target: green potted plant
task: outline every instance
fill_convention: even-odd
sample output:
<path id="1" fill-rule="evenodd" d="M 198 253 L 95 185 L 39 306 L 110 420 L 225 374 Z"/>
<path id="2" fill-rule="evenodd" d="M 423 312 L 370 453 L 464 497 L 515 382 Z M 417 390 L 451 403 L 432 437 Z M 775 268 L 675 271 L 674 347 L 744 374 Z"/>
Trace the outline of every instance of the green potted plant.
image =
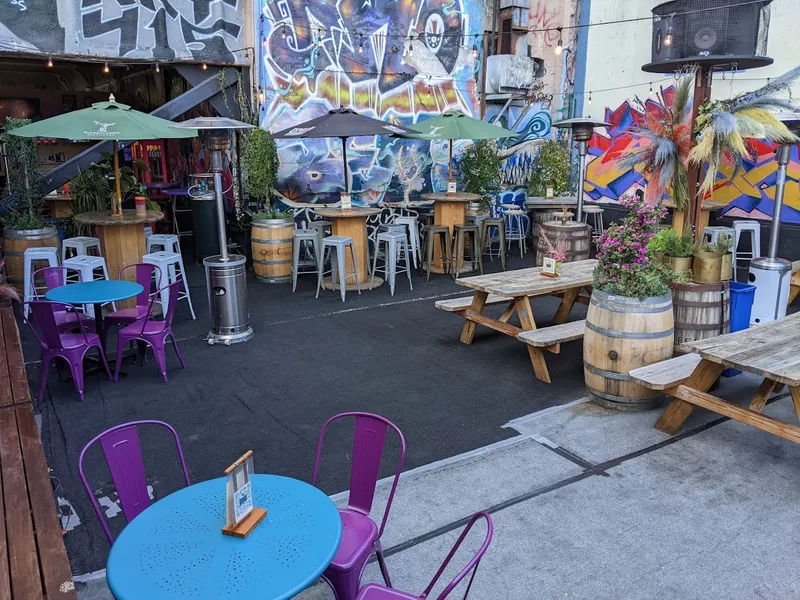
<path id="1" fill-rule="evenodd" d="M 670 229 L 661 229 L 650 239 L 647 245 L 648 250 L 653 254 L 657 263 L 663 264 L 665 261 L 665 252 L 667 248 L 667 238 L 670 237 L 670 232 L 674 234 L 674 231 Z"/>
<path id="2" fill-rule="evenodd" d="M 463 187 L 466 192 L 481 195 L 480 209 L 485 212 L 489 209 L 493 192 L 497 190 L 501 180 L 501 158 L 498 153 L 495 140 L 479 140 L 468 145 L 458 162 L 459 177 L 463 183 Z"/>
<path id="3" fill-rule="evenodd" d="M 555 140 L 547 140 L 540 147 L 533 164 L 532 175 L 527 186 L 527 192 L 529 196 L 544 197 L 548 196 L 548 188 L 552 189 L 553 196 L 563 196 L 568 195 L 572 192 L 570 184 L 571 165 L 569 148 L 562 142 Z"/>
<path id="4" fill-rule="evenodd" d="M 3 233 L 8 281 L 19 289 L 23 289 L 23 257 L 25 249 L 33 247 L 60 247 L 60 239 L 56 227 L 47 226 L 42 218 L 43 202 L 41 190 L 41 177 L 38 166 L 38 153 L 34 139 L 10 135 L 9 131 L 28 124 L 30 120 L 7 117 L 0 138 L 0 142 L 4 145 L 8 165 L 6 185 L 4 192 L 4 203 L 12 211 L 3 220 Z"/>
<path id="5" fill-rule="evenodd" d="M 714 246 L 716 252 L 721 255 L 721 281 L 728 281 L 733 279 L 733 254 L 732 250 L 733 244 L 733 236 L 724 234 L 720 234 Z"/>
<path id="6" fill-rule="evenodd" d="M 679 236 L 675 230 L 670 228 L 661 230 L 652 238 L 648 244 L 648 250 L 654 253 L 663 253 L 662 262 L 666 265 L 675 273 L 691 270 L 692 266 L 692 258 L 695 250 L 693 238 L 689 232 Z"/>

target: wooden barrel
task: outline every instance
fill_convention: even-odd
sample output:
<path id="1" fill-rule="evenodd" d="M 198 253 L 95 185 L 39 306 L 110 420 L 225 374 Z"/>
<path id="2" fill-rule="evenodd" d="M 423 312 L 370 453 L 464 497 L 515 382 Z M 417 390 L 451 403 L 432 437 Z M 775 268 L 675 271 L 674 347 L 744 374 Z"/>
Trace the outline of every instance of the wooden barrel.
<path id="1" fill-rule="evenodd" d="M 538 266 L 542 266 L 544 257 L 548 254 L 549 249 L 545 237 L 555 249 L 563 245 L 565 252 L 565 262 L 571 262 L 588 259 L 590 255 L 591 237 L 591 226 L 585 223 L 570 221 L 563 223 L 559 220 L 540 223 L 540 233 L 537 244 L 536 262 Z"/>
<path id="2" fill-rule="evenodd" d="M 292 233 L 295 227 L 293 219 L 265 219 L 252 222 L 251 239 L 251 245 L 255 275 L 258 280 L 268 283 L 286 283 L 291 281 Z"/>
<path id="3" fill-rule="evenodd" d="M 595 289 L 592 294 L 587 314 L 584 338 L 584 370 L 587 393 L 591 399 L 605 407 L 626 411 L 645 410 L 658 404 L 658 392 L 632 382 L 629 375 L 631 370 L 668 359 L 672 356 L 674 339 L 672 299 L 670 295 L 641 299 L 611 295 Z"/>
<path id="4" fill-rule="evenodd" d="M 730 328 L 730 292 L 728 282 L 712 284 L 676 283 L 672 285 L 672 293 L 674 310 L 675 330 L 674 351 L 681 354 L 688 351 L 684 344 L 692 341 L 714 337 L 729 332 Z"/>
<path id="5" fill-rule="evenodd" d="M 6 271 L 8 282 L 16 287 L 18 291 L 23 292 L 24 266 L 24 251 L 29 248 L 40 247 L 52 247 L 60 249 L 60 239 L 56 228 L 49 227 L 35 230 L 13 230 L 5 229 L 3 233 L 4 241 L 4 250 L 6 262 Z M 33 269 L 40 268 L 48 265 L 35 263 Z"/>

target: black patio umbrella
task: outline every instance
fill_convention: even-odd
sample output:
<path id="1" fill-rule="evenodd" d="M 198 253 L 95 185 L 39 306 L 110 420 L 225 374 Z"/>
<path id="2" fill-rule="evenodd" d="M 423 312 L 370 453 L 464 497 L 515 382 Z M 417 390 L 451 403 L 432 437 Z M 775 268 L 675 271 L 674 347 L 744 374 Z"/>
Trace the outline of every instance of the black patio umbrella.
<path id="1" fill-rule="evenodd" d="M 294 126 L 288 129 L 270 134 L 274 138 L 280 139 L 303 138 L 340 138 L 342 142 L 344 170 L 346 193 L 350 193 L 347 161 L 346 140 L 350 137 L 401 134 L 411 134 L 418 133 L 409 129 L 364 116 L 350 109 L 341 108 L 330 111 L 325 115 Z"/>

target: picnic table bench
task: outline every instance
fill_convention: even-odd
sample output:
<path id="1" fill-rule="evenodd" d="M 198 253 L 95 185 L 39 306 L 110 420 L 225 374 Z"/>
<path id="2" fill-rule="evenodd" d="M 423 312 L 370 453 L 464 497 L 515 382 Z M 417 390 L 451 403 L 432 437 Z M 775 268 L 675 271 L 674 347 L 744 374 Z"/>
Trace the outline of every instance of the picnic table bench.
<path id="1" fill-rule="evenodd" d="M 701 407 L 796 443 L 800 443 L 800 426 L 760 414 L 771 393 L 779 390 L 786 384 L 789 388 L 795 409 L 800 420 L 800 312 L 764 325 L 713 338 L 687 343 L 687 347 L 694 353 L 631 371 L 630 375 L 633 380 L 652 389 L 664 390 L 673 399 L 655 425 L 656 429 L 674 435 L 696 407 Z M 725 368 L 740 369 L 763 377 L 763 382 L 747 408 L 739 407 L 707 392 Z"/>
<path id="2" fill-rule="evenodd" d="M 11 306 L 0 306 L 0 496 L 0 543 L 0 599 L 28 600 L 77 599 L 55 505 L 49 472 L 34 415 L 25 369 L 18 329 Z"/>
<path id="3" fill-rule="evenodd" d="M 592 259 L 562 264 L 559 277 L 553 278 L 542 275 L 543 269 L 538 267 L 458 279 L 456 284 L 475 289 L 475 294 L 471 297 L 436 302 L 436 307 L 457 314 L 466 320 L 459 340 L 465 344 L 472 344 L 478 324 L 514 338 L 526 344 L 535 375 L 539 379 L 550 384 L 551 380 L 543 352 L 559 353 L 561 343 L 583 338 L 584 321 L 566 323 L 570 312 L 577 302 L 588 303 L 588 296 L 581 295 L 582 289 L 591 292 L 592 273 L 597 261 Z M 554 326 L 538 329 L 529 298 L 544 295 L 559 295 L 561 302 L 553 320 Z M 496 319 L 483 313 L 488 305 L 507 304 L 505 311 Z M 508 322 L 516 312 L 520 322 L 519 327 Z"/>
<path id="4" fill-rule="evenodd" d="M 788 299 L 788 304 L 791 305 L 800 292 L 800 260 L 792 262 L 792 275 L 790 281 L 790 291 Z"/>

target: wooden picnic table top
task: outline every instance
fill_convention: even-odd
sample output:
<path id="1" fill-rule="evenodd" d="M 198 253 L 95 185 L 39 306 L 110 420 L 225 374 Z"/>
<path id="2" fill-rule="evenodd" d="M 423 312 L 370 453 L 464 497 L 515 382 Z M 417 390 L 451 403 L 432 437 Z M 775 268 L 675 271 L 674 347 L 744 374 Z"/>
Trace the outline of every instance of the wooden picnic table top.
<path id="1" fill-rule="evenodd" d="M 595 259 L 579 261 L 561 264 L 560 276 L 553 278 L 542 275 L 543 267 L 530 268 L 457 279 L 456 284 L 483 292 L 511 298 L 526 296 L 544 295 L 573 288 L 587 286 L 592 283 L 593 270 L 598 263 Z"/>
<path id="2" fill-rule="evenodd" d="M 790 386 L 800 386 L 800 312 L 763 325 L 718 337 L 687 343 L 689 349 L 700 354 L 704 359 L 730 367 L 753 373 Z"/>

